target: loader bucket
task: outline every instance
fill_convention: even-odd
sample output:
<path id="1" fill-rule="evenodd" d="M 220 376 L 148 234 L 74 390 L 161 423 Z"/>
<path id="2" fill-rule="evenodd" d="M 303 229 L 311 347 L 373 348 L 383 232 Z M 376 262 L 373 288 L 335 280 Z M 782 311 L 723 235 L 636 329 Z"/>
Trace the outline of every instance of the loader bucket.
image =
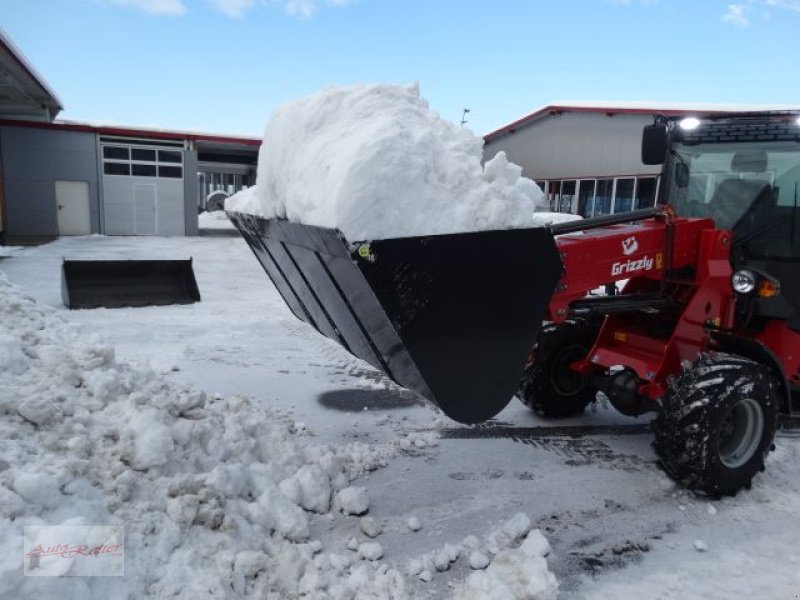
<path id="1" fill-rule="evenodd" d="M 450 418 L 463 423 L 475 423 L 491 418 L 506 406 L 517 388 L 521 372 L 562 269 L 552 234 L 546 229 L 510 230 L 390 239 L 351 243 L 335 230 L 229 212 L 231 220 L 241 232 L 291 311 L 299 318 L 399 383 L 437 404 Z"/>
<path id="2" fill-rule="evenodd" d="M 65 306 L 71 309 L 107 307 L 106 308 L 156 306 L 175 304 L 188 304 L 200 301 L 200 296 L 190 260 L 182 260 L 64 260 L 62 267 L 62 298 Z"/>

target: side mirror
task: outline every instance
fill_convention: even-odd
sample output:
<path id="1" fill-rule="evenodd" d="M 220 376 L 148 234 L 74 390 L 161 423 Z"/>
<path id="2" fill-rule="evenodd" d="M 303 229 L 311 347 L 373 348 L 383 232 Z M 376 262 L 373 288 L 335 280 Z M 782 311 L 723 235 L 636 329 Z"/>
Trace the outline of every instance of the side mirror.
<path id="1" fill-rule="evenodd" d="M 666 124 L 661 123 L 645 126 L 643 130 L 641 153 L 641 159 L 643 164 L 648 165 L 660 165 L 664 163 L 667 157 L 668 139 L 668 132 Z"/>

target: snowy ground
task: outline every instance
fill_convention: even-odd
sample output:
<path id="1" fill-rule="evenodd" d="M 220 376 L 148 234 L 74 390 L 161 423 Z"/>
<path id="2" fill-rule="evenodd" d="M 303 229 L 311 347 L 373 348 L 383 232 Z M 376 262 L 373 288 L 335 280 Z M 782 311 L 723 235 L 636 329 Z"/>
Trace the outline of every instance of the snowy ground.
<path id="1" fill-rule="evenodd" d="M 800 591 L 800 520 L 800 438 L 790 432 L 781 433 L 765 473 L 755 479 L 753 490 L 714 503 L 679 490 L 656 468 L 644 420 L 628 420 L 603 407 L 556 425 L 573 427 L 608 426 L 585 435 L 539 435 L 535 428 L 555 425 L 537 420 L 516 400 L 498 417 L 489 436 L 486 427 L 466 428 L 451 422 L 291 316 L 243 241 L 237 238 L 107 238 L 96 236 L 60 240 L 42 247 L 19 250 L 0 260 L 0 273 L 78 328 L 81 333 L 101 335 L 116 348 L 116 360 L 147 365 L 177 385 L 190 384 L 212 395 L 244 395 L 263 407 L 265 416 L 280 408 L 294 423 L 306 425 L 315 443 L 340 445 L 358 441 L 389 450 L 385 467 L 363 474 L 352 483 L 368 489 L 371 515 L 383 529 L 375 539 L 384 551 L 383 563 L 403 574 L 406 590 L 413 597 L 447 597 L 470 573 L 468 556 L 462 555 L 446 572 L 433 572 L 430 583 L 407 573 L 408 564 L 473 535 L 482 539 L 521 511 L 546 535 L 553 549 L 548 564 L 560 582 L 560 598 L 798 598 Z M 185 258 L 192 255 L 203 302 L 190 306 L 110 310 L 66 311 L 61 304 L 59 270 L 61 258 Z M 321 541 L 324 552 L 350 553 L 345 544 L 354 537 L 360 542 L 370 541 L 355 518 L 328 518 L 323 515 L 310 519 L 311 537 Z M 407 526 L 410 518 L 418 518 L 421 528 L 415 532 Z"/>

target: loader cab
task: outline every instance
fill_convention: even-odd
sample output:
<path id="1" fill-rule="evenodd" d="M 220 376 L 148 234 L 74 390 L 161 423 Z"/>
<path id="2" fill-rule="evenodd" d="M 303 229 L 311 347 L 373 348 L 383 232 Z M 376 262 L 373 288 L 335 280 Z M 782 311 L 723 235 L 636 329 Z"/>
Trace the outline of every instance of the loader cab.
<path id="1" fill-rule="evenodd" d="M 732 265 L 735 271 L 745 269 L 770 276 L 779 282 L 781 292 L 777 297 L 751 303 L 745 302 L 748 320 L 779 319 L 787 321 L 792 329 L 800 332 L 800 115 L 786 113 L 754 114 L 706 119 L 662 120 L 646 129 L 643 136 L 642 159 L 647 164 L 664 163 L 663 182 L 659 202 L 671 204 L 680 216 L 714 218 L 717 227 L 733 231 Z"/>

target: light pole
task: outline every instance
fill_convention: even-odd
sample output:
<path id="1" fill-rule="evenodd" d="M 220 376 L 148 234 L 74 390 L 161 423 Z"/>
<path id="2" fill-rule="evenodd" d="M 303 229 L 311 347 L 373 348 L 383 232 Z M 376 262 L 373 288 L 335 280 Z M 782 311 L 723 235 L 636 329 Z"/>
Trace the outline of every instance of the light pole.
<path id="1" fill-rule="evenodd" d="M 471 112 L 469 108 L 464 108 L 463 110 L 462 117 L 460 122 L 460 126 L 463 128 L 464 125 L 468 122 L 466 119 L 467 114 Z"/>

